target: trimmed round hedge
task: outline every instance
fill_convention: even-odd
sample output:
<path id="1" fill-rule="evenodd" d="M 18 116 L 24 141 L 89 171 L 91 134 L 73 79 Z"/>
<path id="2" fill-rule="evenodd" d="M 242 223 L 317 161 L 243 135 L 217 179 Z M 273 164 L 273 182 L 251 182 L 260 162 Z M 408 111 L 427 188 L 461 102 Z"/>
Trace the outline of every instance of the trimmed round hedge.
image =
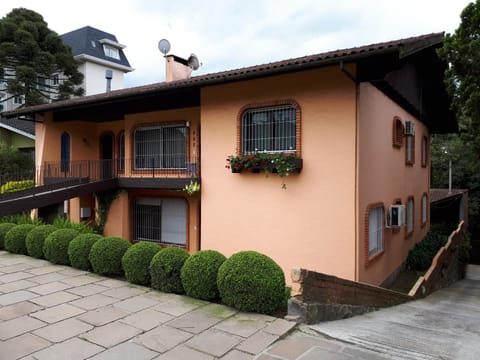
<path id="1" fill-rule="evenodd" d="M 41 259 L 45 258 L 44 257 L 43 248 L 45 240 L 49 234 L 59 229 L 52 225 L 38 225 L 28 233 L 25 239 L 26 248 L 29 256 Z"/>
<path id="2" fill-rule="evenodd" d="M 31 230 L 35 228 L 35 225 L 29 224 L 23 224 L 12 227 L 6 234 L 4 240 L 5 249 L 10 252 L 13 253 L 27 255 L 27 251 L 25 241 L 26 236 Z"/>
<path id="3" fill-rule="evenodd" d="M 122 258 L 122 264 L 126 279 L 130 282 L 141 285 L 150 285 L 151 278 L 150 276 L 149 267 L 152 259 L 162 248 L 158 245 L 151 242 L 138 242 L 132 246 L 127 250 Z"/>
<path id="4" fill-rule="evenodd" d="M 1 250 L 5 249 L 4 240 L 6 233 L 12 228 L 18 225 L 14 223 L 1 223 L 0 226 L 0 250 Z"/>
<path id="5" fill-rule="evenodd" d="M 72 229 L 59 229 L 49 234 L 45 240 L 43 250 L 45 258 L 49 261 L 55 264 L 66 265 L 70 265 L 68 254 L 69 243 L 78 235 L 78 231 Z"/>
<path id="6" fill-rule="evenodd" d="M 100 239 L 94 243 L 89 254 L 89 260 L 95 273 L 103 275 L 123 275 L 122 258 L 125 253 L 131 245 L 127 240 L 119 237 L 106 237 L 101 239 Z"/>
<path id="7" fill-rule="evenodd" d="M 226 257 L 222 254 L 214 250 L 201 250 L 189 257 L 185 262 L 181 270 L 181 281 L 186 294 L 191 297 L 204 300 L 213 300 L 218 298 L 219 294 L 217 284 L 217 275 L 219 267 L 226 261 Z"/>
<path id="8" fill-rule="evenodd" d="M 102 236 L 97 234 L 89 233 L 84 233 L 75 237 L 69 244 L 67 252 L 68 256 L 71 266 L 83 270 L 91 270 L 91 265 L 89 259 L 89 255 L 91 248 L 95 242 L 102 238 Z"/>
<path id="9" fill-rule="evenodd" d="M 281 307 L 285 292 L 285 280 L 283 271 L 272 259 L 267 256 L 254 251 L 242 251 L 233 255 L 221 265 L 218 272 L 217 283 L 222 302 L 227 305 L 243 311 L 267 314 L 271 314 L 276 310 Z"/>
<path id="10" fill-rule="evenodd" d="M 181 268 L 189 256 L 188 252 L 182 248 L 170 247 L 159 251 L 152 259 L 150 265 L 151 287 L 167 293 L 172 293 L 183 294 L 184 291 L 180 276 Z"/>

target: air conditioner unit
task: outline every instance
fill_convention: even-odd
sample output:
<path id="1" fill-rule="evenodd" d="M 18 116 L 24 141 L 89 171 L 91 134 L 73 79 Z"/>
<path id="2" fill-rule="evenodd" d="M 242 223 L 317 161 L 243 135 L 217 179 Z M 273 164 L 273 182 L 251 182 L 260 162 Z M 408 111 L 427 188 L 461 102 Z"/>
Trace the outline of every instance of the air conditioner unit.
<path id="1" fill-rule="evenodd" d="M 387 217 L 387 228 L 398 228 L 404 225 L 405 225 L 405 205 L 391 205 L 388 210 Z"/>
<path id="2" fill-rule="evenodd" d="M 414 122 L 410 121 L 406 121 L 405 125 L 405 129 L 404 131 L 405 135 L 415 136 L 415 126 Z"/>
<path id="3" fill-rule="evenodd" d="M 91 217 L 91 208 L 81 208 L 80 211 L 80 215 L 81 219 L 86 219 Z"/>

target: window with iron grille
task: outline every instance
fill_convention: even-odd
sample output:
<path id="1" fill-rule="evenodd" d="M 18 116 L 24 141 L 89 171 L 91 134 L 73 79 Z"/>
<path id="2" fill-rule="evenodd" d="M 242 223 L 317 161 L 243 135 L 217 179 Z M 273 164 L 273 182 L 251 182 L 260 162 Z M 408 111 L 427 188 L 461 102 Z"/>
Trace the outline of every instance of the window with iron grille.
<path id="1" fill-rule="evenodd" d="M 134 201 L 133 218 L 134 241 L 147 241 L 167 245 L 186 246 L 187 208 L 186 203 L 184 199 L 168 198 L 139 198 Z"/>
<path id="2" fill-rule="evenodd" d="M 292 152 L 296 151 L 296 133 L 297 121 L 296 117 L 297 113 L 295 106 L 290 105 L 277 106 L 247 109 L 243 113 L 241 119 L 241 148 L 242 154 L 249 154 L 259 152 Z"/>
<path id="3" fill-rule="evenodd" d="M 159 126 L 157 127 L 139 128 L 135 130 L 134 137 L 134 166 L 136 170 L 149 169 L 185 169 L 187 157 L 186 155 L 187 145 L 187 128 L 183 126 Z"/>
<path id="4" fill-rule="evenodd" d="M 369 209 L 368 220 L 368 250 L 369 258 L 383 251 L 383 228 L 384 210 L 382 205 L 377 207 L 373 207 Z"/>

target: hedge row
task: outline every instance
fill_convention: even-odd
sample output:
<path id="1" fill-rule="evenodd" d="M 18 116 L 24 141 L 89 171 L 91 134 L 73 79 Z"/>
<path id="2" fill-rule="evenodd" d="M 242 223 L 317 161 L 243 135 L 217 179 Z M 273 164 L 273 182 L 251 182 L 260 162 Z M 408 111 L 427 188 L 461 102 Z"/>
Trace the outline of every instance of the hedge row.
<path id="1" fill-rule="evenodd" d="M 18 181 L 10 181 L 4 184 L 0 187 L 0 194 L 7 193 L 15 192 L 32 188 L 34 187 L 34 181 L 32 180 L 20 180 Z"/>
<path id="2" fill-rule="evenodd" d="M 241 310 L 270 314 L 284 306 L 285 294 L 285 281 L 283 271 L 273 260 L 262 254 L 252 251 L 244 251 L 233 255 L 228 259 L 217 251 L 211 250 L 199 251 L 191 256 L 185 249 L 174 247 L 162 248 L 157 244 L 146 242 L 139 242 L 133 245 L 126 240 L 119 237 L 103 237 L 99 235 L 80 233 L 74 228 L 59 229 L 52 225 L 43 225 L 3 223 L 0 227 L 0 250 L 5 245 L 5 249 L 12 252 L 46 259 L 53 263 L 68 265 L 84 270 L 92 270 L 100 275 L 123 276 L 131 283 L 150 286 L 163 292 L 186 294 L 191 297 L 210 301 L 219 299 L 227 305 Z"/>

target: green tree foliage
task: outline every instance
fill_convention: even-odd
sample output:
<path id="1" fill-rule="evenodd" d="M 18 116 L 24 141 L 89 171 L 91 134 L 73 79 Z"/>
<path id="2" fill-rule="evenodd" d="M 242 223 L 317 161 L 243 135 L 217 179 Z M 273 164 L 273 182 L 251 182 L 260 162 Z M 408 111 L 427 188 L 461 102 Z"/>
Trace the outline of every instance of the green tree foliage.
<path id="1" fill-rule="evenodd" d="M 16 8 L 0 20 L 0 76 L 5 80 L 6 86 L 6 91 L 13 96 L 24 96 L 26 106 L 44 103 L 51 100 L 68 98 L 72 95 L 83 95 L 83 89 L 76 87 L 82 83 L 83 75 L 77 70 L 77 64 L 72 55 L 71 49 L 63 44 L 59 35 L 48 28 L 48 25 L 40 14 L 24 8 Z M 59 77 L 58 85 L 52 81 L 55 75 Z"/>
<path id="2" fill-rule="evenodd" d="M 32 157 L 28 154 L 20 152 L 3 144 L 0 144 L 0 185 L 6 181 L 10 180 L 9 176 L 14 176 L 21 174 L 25 174 L 25 176 L 30 176 L 33 178 L 34 163 Z"/>
<path id="3" fill-rule="evenodd" d="M 450 65 L 445 74 L 445 82 L 452 99 L 452 108 L 456 113 L 459 123 L 460 133 L 453 135 L 436 135 L 432 141 L 432 187 L 448 187 L 448 161 L 452 160 L 453 188 L 469 188 L 469 213 L 470 229 L 473 234 L 480 235 L 480 225 L 479 221 L 480 209 L 480 100 L 480 39 L 480 0 L 476 0 L 468 5 L 461 13 L 461 23 L 454 33 L 445 35 L 443 48 L 439 49 L 438 55 Z"/>

